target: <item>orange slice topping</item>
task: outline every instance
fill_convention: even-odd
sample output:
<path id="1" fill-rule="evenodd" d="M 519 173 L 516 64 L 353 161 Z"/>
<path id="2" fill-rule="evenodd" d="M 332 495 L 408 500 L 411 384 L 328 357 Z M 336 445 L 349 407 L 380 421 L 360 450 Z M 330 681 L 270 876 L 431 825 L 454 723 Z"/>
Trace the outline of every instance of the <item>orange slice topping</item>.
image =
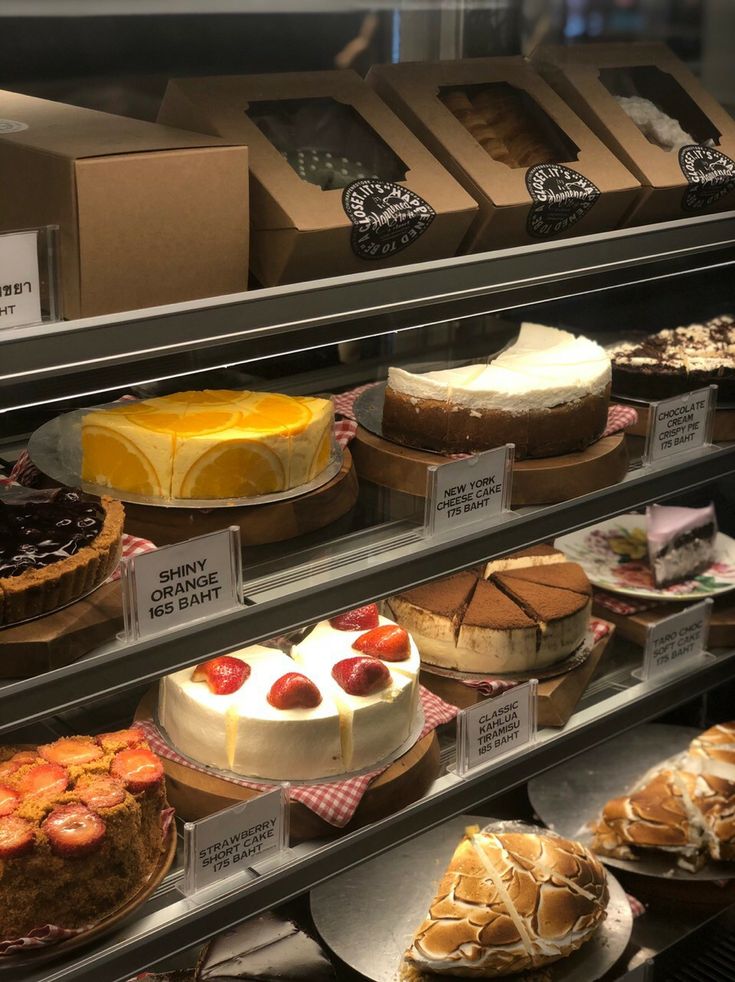
<path id="1" fill-rule="evenodd" d="M 138 494 L 160 497 L 167 493 L 168 489 L 162 488 L 153 465 L 141 450 L 125 437 L 110 428 L 98 425 L 87 424 L 82 431 L 83 458 L 82 475 L 83 480 Z"/>
<path id="2" fill-rule="evenodd" d="M 210 448 L 190 468 L 182 480 L 179 496 L 189 498 L 222 498 L 260 495 L 281 490 L 285 488 L 285 474 L 279 457 L 265 445 L 256 441 L 245 443 L 237 441 L 227 441 Z"/>

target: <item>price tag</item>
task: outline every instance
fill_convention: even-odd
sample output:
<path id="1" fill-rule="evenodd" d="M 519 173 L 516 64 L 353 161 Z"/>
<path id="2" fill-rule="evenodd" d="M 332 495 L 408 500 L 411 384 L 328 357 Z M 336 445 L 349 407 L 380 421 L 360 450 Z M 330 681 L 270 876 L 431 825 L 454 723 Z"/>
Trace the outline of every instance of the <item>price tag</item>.
<path id="1" fill-rule="evenodd" d="M 184 824 L 184 876 L 180 891 L 188 896 L 238 875 L 250 878 L 258 875 L 258 867 L 267 859 L 278 858 L 288 848 L 289 830 L 288 820 L 289 816 L 286 788 L 279 787 L 250 801 L 239 803 L 198 821 Z"/>
<path id="2" fill-rule="evenodd" d="M 537 680 L 530 680 L 499 695 L 485 700 L 461 711 L 457 718 L 457 773 L 463 775 L 475 768 L 488 764 L 535 741 L 537 725 Z"/>
<path id="3" fill-rule="evenodd" d="M 38 230 L 31 230 L 8 233 L 0 235 L 0 328 L 17 326 L 38 324 L 42 322 L 38 244 Z"/>
<path id="4" fill-rule="evenodd" d="M 648 629 L 640 678 L 645 681 L 674 670 L 679 670 L 687 664 L 700 658 L 706 653 L 706 648 L 713 600 L 706 599 L 666 618 L 652 625 Z"/>
<path id="5" fill-rule="evenodd" d="M 424 528 L 426 534 L 430 536 L 462 531 L 468 527 L 487 523 L 488 519 L 510 509 L 514 444 L 507 445 L 472 456 L 428 467 L 426 507 Z"/>
<path id="6" fill-rule="evenodd" d="M 237 608 L 242 602 L 242 575 L 239 527 L 232 527 L 197 537 L 122 561 L 121 566 L 125 639 L 129 641 L 158 634 L 187 623 Z"/>
<path id="7" fill-rule="evenodd" d="M 648 465 L 674 455 L 711 445 L 717 394 L 717 386 L 711 386 L 662 401 L 651 403 L 649 411 L 649 421 L 644 460 Z"/>

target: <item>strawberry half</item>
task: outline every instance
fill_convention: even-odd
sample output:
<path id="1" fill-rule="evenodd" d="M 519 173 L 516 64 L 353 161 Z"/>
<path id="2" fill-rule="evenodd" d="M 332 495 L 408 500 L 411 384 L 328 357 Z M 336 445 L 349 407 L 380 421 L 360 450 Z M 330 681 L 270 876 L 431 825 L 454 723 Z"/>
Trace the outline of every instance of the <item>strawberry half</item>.
<path id="1" fill-rule="evenodd" d="M 213 693 L 220 695 L 230 694 L 240 689 L 251 673 L 251 667 L 243 660 L 232 656 L 221 656 L 197 666 L 192 676 L 194 682 L 206 681 Z"/>
<path id="2" fill-rule="evenodd" d="M 57 797 L 65 791 L 69 782 L 69 776 L 67 770 L 58 764 L 50 763 L 36 765 L 24 774 L 17 786 L 22 796 L 33 799 L 40 800 L 52 799 Z"/>
<path id="3" fill-rule="evenodd" d="M 12 815 L 0 818 L 0 860 L 12 859 L 26 854 L 33 849 L 35 842 L 32 825 L 22 819 Z"/>
<path id="4" fill-rule="evenodd" d="M 125 789 L 119 781 L 108 775 L 95 776 L 87 783 L 82 786 L 77 785 L 76 790 L 82 802 L 94 811 L 111 808 L 122 803 L 125 799 Z"/>
<path id="5" fill-rule="evenodd" d="M 332 671 L 332 676 L 349 695 L 366 696 L 387 688 L 391 683 L 391 676 L 389 671 L 382 661 L 374 658 L 359 656 L 342 660 L 334 665 Z"/>
<path id="6" fill-rule="evenodd" d="M 113 760 L 110 771 L 111 775 L 123 782 L 131 793 L 137 793 L 159 784 L 163 777 L 163 767 L 161 761 L 151 750 L 141 747 L 124 750 L 118 753 Z"/>
<path id="7" fill-rule="evenodd" d="M 54 809 L 40 826 L 47 836 L 52 852 L 57 855 L 67 857 L 80 857 L 96 850 L 105 836 L 106 828 L 104 821 L 82 804 L 68 804 Z"/>
<path id="8" fill-rule="evenodd" d="M 105 752 L 113 752 L 145 742 L 145 735 L 143 731 L 140 727 L 134 726 L 131 728 L 99 734 L 96 739 Z"/>
<path id="9" fill-rule="evenodd" d="M 16 809 L 21 797 L 19 793 L 12 789 L 4 785 L 0 785 L 0 818 L 9 815 Z"/>
<path id="10" fill-rule="evenodd" d="M 8 777 L 17 771 L 26 764 L 32 763 L 37 760 L 37 755 L 29 751 L 20 751 L 6 761 L 0 763 L 0 780 Z"/>
<path id="11" fill-rule="evenodd" d="M 330 618 L 329 623 L 335 630 L 346 631 L 367 630 L 378 627 L 379 621 L 379 612 L 376 604 L 369 604 Z"/>
<path id="12" fill-rule="evenodd" d="M 103 751 L 93 738 L 76 736 L 59 739 L 50 744 L 39 746 L 38 753 L 48 762 L 68 767 L 86 764 L 98 759 L 103 756 Z"/>
<path id="13" fill-rule="evenodd" d="M 403 661 L 409 659 L 411 651 L 409 634 L 401 627 L 391 624 L 377 627 L 358 637 L 352 644 L 352 648 L 368 655 L 379 658 L 384 661 L 394 662 Z"/>
<path id="14" fill-rule="evenodd" d="M 314 708 L 321 703 L 322 697 L 318 688 L 312 680 L 297 672 L 290 672 L 279 678 L 272 686 L 267 696 L 267 701 L 275 708 L 283 710 L 301 708 Z"/>

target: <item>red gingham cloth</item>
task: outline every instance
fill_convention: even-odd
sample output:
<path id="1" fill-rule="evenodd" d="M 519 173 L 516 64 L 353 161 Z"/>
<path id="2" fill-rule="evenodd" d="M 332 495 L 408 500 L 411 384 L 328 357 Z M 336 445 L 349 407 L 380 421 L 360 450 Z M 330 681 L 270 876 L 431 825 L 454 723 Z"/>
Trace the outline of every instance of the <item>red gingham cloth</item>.
<path id="1" fill-rule="evenodd" d="M 613 595 L 604 591 L 595 591 L 594 596 L 594 603 L 614 613 L 627 616 L 645 611 L 659 605 L 656 600 Z"/>
<path id="2" fill-rule="evenodd" d="M 344 827 L 352 818 L 369 785 L 373 779 L 387 769 L 387 766 L 343 781 L 323 784 L 293 786 L 289 788 L 289 798 L 304 805 L 329 824 L 338 828 Z M 424 737 L 438 726 L 449 722 L 457 716 L 458 709 L 445 702 L 421 686 L 420 692 L 425 722 L 420 738 Z M 195 765 L 183 758 L 166 744 L 156 726 L 150 720 L 138 724 L 144 728 L 148 742 L 153 750 L 160 756 L 204 773 L 210 773 L 207 767 Z M 268 791 L 271 786 L 242 780 L 232 780 L 233 784 L 257 790 Z"/>
<path id="3" fill-rule="evenodd" d="M 519 684 L 518 681 L 499 678 L 497 679 L 475 680 L 462 680 L 462 685 L 478 690 L 483 696 L 492 697 L 501 694 Z M 590 622 L 590 629 L 593 634 L 593 644 L 599 643 L 610 631 L 610 624 L 593 618 Z"/>

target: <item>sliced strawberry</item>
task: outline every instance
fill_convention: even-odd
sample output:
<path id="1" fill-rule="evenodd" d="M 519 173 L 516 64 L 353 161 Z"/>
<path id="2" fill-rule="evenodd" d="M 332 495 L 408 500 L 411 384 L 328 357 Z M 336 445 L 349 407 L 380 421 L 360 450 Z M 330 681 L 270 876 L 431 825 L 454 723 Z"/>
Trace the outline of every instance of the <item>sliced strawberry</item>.
<path id="1" fill-rule="evenodd" d="M 19 793 L 12 789 L 4 785 L 0 785 L 0 818 L 9 815 L 16 809 L 21 797 Z"/>
<path id="2" fill-rule="evenodd" d="M 382 661 L 374 658 L 359 656 L 338 661 L 332 668 L 332 676 L 348 694 L 359 696 L 366 696 L 382 690 L 389 686 L 391 682 L 390 672 Z"/>
<path id="3" fill-rule="evenodd" d="M 369 604 L 330 618 L 329 622 L 332 627 L 337 630 L 346 631 L 367 630 L 378 627 L 379 621 L 379 612 L 376 604 Z"/>
<path id="4" fill-rule="evenodd" d="M 100 775 L 94 777 L 87 783 L 82 786 L 77 785 L 76 790 L 82 802 L 94 811 L 111 808 L 125 801 L 125 790 L 121 782 L 108 775 Z"/>
<path id="5" fill-rule="evenodd" d="M 244 660 L 231 656 L 221 656 L 197 666 L 192 676 L 194 682 L 206 681 L 213 693 L 220 695 L 230 694 L 238 690 L 248 678 L 251 672 L 250 666 Z"/>
<path id="6" fill-rule="evenodd" d="M 46 818 L 41 827 L 48 837 L 52 852 L 57 855 L 67 857 L 80 857 L 96 850 L 105 836 L 106 826 L 102 819 L 82 804 L 67 804 L 54 809 Z"/>
<path id="7" fill-rule="evenodd" d="M 395 662 L 407 660 L 410 656 L 410 639 L 408 634 L 401 626 L 390 624 L 377 627 L 358 637 L 352 644 L 353 649 L 385 661 Z"/>
<path id="8" fill-rule="evenodd" d="M 318 688 L 312 680 L 297 672 L 290 672 L 279 678 L 272 686 L 267 696 L 267 700 L 273 707 L 283 710 L 302 708 L 314 708 L 321 703 L 322 697 Z"/>
<path id="9" fill-rule="evenodd" d="M 66 767 L 83 765 L 98 759 L 103 756 L 103 751 L 93 738 L 84 736 L 61 738 L 50 744 L 39 746 L 38 751 L 40 756 L 51 763 L 58 764 Z"/>
<path id="10" fill-rule="evenodd" d="M 137 726 L 131 728 L 108 732 L 100 734 L 96 737 L 97 741 L 103 749 L 108 752 L 135 746 L 146 741 L 144 730 Z"/>
<path id="11" fill-rule="evenodd" d="M 36 765 L 24 774 L 18 785 L 18 789 L 24 797 L 40 800 L 53 799 L 65 791 L 69 782 L 69 775 L 65 768 L 57 764 L 47 763 Z"/>
<path id="12" fill-rule="evenodd" d="M 141 792 L 159 783 L 163 777 L 163 767 L 161 761 L 151 750 L 141 747 L 124 750 L 118 753 L 113 760 L 110 773 L 114 777 L 122 781 L 131 793 Z"/>
<path id="13" fill-rule="evenodd" d="M 33 829 L 30 823 L 16 816 L 11 815 L 0 818 L 0 860 L 12 859 L 26 854 L 32 850 L 35 843 Z"/>
<path id="14" fill-rule="evenodd" d="M 19 751 L 6 761 L 0 763 L 0 780 L 8 777 L 17 771 L 26 764 L 32 763 L 37 760 L 38 755 L 28 751 Z"/>

